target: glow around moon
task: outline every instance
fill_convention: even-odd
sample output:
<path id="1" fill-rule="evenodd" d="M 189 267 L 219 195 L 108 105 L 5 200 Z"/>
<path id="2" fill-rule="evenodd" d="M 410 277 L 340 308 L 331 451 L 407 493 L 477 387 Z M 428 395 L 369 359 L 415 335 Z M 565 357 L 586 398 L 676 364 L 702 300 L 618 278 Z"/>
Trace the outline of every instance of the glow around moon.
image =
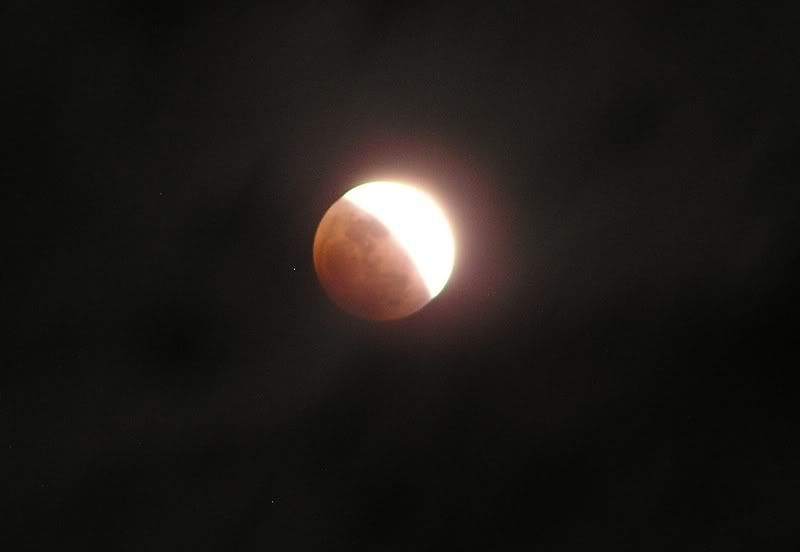
<path id="1" fill-rule="evenodd" d="M 443 211 L 430 196 L 419 189 L 404 183 L 379 181 L 366 183 L 351 189 L 326 212 L 317 230 L 314 242 L 314 262 L 321 283 L 333 301 L 350 313 L 373 319 L 395 319 L 407 316 L 421 308 L 441 292 L 450 277 L 455 259 L 455 244 L 452 230 Z"/>

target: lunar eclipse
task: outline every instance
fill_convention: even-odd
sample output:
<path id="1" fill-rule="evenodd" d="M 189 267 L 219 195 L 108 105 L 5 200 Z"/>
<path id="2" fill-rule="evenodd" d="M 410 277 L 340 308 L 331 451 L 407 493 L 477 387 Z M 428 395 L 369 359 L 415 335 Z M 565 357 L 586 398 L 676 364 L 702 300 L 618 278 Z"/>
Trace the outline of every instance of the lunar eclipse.
<path id="1" fill-rule="evenodd" d="M 404 318 L 418 311 L 440 293 L 449 279 L 454 264 L 455 248 L 452 230 L 443 212 L 433 199 L 420 189 L 404 183 L 379 181 L 362 184 L 350 190 L 332 205 L 324 215 L 317 229 L 313 246 L 314 265 L 321 284 L 333 302 L 350 314 L 371 320 L 390 320 Z"/>

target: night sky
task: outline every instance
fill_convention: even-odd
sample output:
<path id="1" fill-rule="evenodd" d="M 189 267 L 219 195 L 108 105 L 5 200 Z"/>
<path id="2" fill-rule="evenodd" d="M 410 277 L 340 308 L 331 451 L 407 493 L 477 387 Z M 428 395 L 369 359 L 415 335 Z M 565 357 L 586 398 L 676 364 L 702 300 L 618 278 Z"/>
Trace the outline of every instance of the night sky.
<path id="1" fill-rule="evenodd" d="M 29 2 L 6 8 L 0 23 L 5 124 L 3 314 L 8 323 L 0 392 L 0 533 L 7 550 L 274 550 L 278 551 L 605 550 L 795 550 L 800 540 L 800 445 L 795 421 L 797 348 L 798 203 L 797 136 L 800 90 L 798 22 L 786 3 L 696 5 L 549 2 L 516 4 L 349 3 L 219 4 Z M 458 246 L 454 274 L 439 298 L 408 319 L 377 324 L 348 316 L 329 301 L 315 275 L 311 254 L 314 231 L 325 210 L 351 186 L 373 179 L 400 179 L 427 185 L 450 215 Z"/>

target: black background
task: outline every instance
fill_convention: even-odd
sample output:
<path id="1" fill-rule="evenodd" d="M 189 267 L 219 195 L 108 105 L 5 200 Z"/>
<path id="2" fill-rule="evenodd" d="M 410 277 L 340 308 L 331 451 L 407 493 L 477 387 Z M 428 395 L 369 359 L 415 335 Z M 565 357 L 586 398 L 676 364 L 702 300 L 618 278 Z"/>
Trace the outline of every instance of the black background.
<path id="1" fill-rule="evenodd" d="M 3 540 L 31 549 L 178 550 L 791 550 L 800 538 L 800 484 L 794 403 L 796 289 L 798 62 L 797 20 L 781 5 L 544 3 L 444 5 L 421 2 L 265 5 L 26 2 L 8 8 L 2 22 L 6 139 L 4 300 L 10 319 L 1 397 Z M 311 260 L 312 235 L 325 209 L 350 186 L 379 177 L 424 183 L 440 200 L 456 228 L 459 258 L 443 295 L 408 320 L 378 324 L 351 318 L 332 305 L 318 285 Z"/>

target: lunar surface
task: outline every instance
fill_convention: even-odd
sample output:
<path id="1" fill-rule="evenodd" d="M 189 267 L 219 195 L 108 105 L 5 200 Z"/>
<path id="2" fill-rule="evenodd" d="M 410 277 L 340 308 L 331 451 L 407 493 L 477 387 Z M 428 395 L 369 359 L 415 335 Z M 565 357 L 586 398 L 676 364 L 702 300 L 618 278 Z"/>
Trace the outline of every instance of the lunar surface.
<path id="1" fill-rule="evenodd" d="M 454 258 L 454 244 L 451 230 L 442 212 L 431 199 L 415 188 L 398 183 L 372 182 L 354 188 L 332 205 L 322 218 L 314 239 L 313 252 L 315 268 L 321 283 L 329 297 L 344 310 L 356 316 L 377 320 L 389 320 L 403 318 L 419 310 L 441 291 L 451 274 Z"/>

